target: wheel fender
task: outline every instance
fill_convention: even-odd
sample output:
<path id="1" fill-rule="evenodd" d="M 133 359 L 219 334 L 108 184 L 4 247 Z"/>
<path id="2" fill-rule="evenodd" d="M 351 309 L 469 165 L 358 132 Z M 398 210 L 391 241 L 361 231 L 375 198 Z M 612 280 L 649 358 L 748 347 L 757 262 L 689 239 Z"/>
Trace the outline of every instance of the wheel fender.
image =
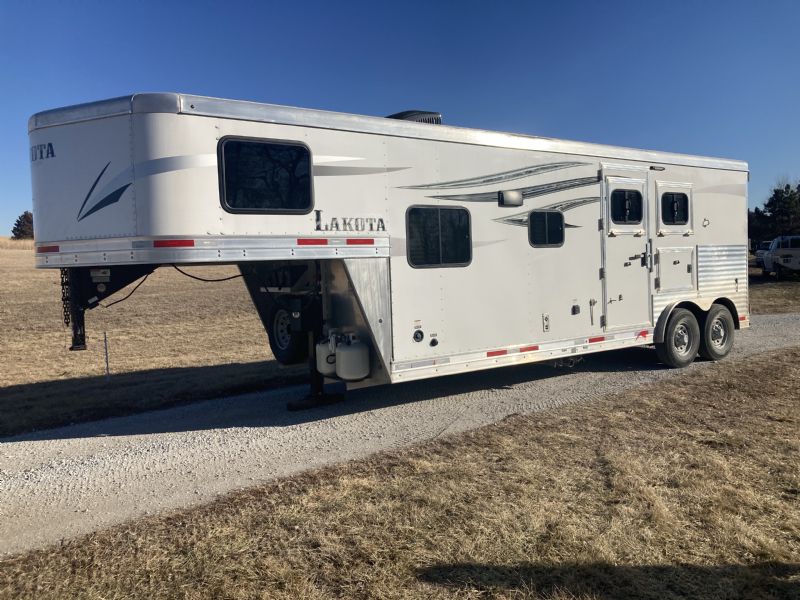
<path id="1" fill-rule="evenodd" d="M 664 334 L 670 315 L 679 303 L 680 302 L 673 302 L 665 307 L 658 319 L 654 329 L 653 340 L 656 343 L 662 343 L 664 340 Z"/>

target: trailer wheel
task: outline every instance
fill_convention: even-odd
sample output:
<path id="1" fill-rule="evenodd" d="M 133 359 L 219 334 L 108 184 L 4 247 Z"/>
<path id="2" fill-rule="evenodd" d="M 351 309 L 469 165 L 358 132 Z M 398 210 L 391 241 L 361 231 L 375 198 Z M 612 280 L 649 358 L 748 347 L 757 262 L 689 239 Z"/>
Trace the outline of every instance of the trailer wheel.
<path id="1" fill-rule="evenodd" d="M 270 309 L 269 316 L 268 338 L 273 355 L 281 364 L 290 365 L 302 362 L 307 358 L 308 349 L 306 336 L 301 332 L 293 332 L 291 326 L 291 315 L 286 308 L 273 304 Z"/>
<path id="2" fill-rule="evenodd" d="M 700 328 L 693 313 L 685 309 L 676 309 L 670 316 L 664 335 L 664 341 L 656 344 L 656 349 L 659 360 L 671 368 L 681 368 L 690 365 L 697 355 L 701 340 Z"/>
<path id="3" fill-rule="evenodd" d="M 733 318 L 730 312 L 726 307 L 719 304 L 713 304 L 704 320 L 703 333 L 699 352 L 701 356 L 707 359 L 717 361 L 727 356 L 733 346 L 735 326 Z"/>

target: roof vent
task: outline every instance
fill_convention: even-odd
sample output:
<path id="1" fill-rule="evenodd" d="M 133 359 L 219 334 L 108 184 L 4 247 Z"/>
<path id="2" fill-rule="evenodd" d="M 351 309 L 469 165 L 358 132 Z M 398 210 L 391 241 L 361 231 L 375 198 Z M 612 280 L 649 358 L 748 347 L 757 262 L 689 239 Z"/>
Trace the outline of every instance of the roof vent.
<path id="1" fill-rule="evenodd" d="M 442 125 L 442 118 L 441 113 L 427 111 L 413 110 L 408 110 L 387 116 L 386 118 L 410 121 L 415 122 Z"/>

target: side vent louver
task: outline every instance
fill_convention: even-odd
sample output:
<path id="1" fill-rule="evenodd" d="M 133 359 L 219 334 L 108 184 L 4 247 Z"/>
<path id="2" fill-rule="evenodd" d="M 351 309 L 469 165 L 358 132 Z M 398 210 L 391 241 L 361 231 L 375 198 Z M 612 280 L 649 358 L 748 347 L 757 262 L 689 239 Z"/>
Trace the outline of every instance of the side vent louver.
<path id="1" fill-rule="evenodd" d="M 386 118 L 411 121 L 416 122 L 441 125 L 442 123 L 442 117 L 441 113 L 427 111 L 413 110 L 408 110 L 387 116 Z"/>

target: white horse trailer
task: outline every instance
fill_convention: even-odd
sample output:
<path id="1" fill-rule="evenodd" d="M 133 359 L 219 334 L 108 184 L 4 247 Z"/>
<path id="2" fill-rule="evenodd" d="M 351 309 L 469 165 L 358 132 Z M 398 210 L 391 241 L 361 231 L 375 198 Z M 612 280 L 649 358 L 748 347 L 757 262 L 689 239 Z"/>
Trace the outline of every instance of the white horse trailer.
<path id="1" fill-rule="evenodd" d="M 691 363 L 697 354 L 716 360 L 730 352 L 735 330 L 748 326 L 747 206 L 748 166 L 742 162 L 443 126 L 439 114 L 415 111 L 379 118 L 178 94 L 136 95 L 38 113 L 29 121 L 37 268 L 61 268 L 66 320 L 73 325 L 73 349 L 85 348 L 84 311 L 162 265 L 237 264 L 278 359 L 286 364 L 310 358 L 314 394 L 320 395 L 322 378 L 345 380 L 348 388 L 398 382 L 538 361 L 563 359 L 594 352 L 654 343 L 662 362 L 677 368 Z"/>

